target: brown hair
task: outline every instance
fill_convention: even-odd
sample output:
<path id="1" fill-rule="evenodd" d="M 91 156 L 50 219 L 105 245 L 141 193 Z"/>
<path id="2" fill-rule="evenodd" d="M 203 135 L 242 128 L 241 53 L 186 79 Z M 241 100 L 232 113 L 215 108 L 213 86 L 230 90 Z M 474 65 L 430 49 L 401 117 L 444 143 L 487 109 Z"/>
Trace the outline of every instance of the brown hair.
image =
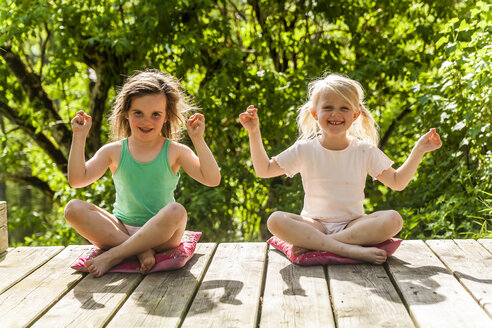
<path id="1" fill-rule="evenodd" d="M 114 102 L 109 119 L 111 126 L 111 138 L 114 140 L 119 140 L 131 135 L 130 125 L 126 117 L 131 105 L 132 100 L 141 96 L 162 93 L 166 98 L 166 110 L 167 120 L 164 124 L 161 131 L 162 136 L 175 140 L 179 140 L 183 131 L 183 127 L 190 111 L 200 109 L 193 105 L 190 99 L 184 92 L 178 79 L 171 75 L 155 69 L 146 69 L 148 70 L 138 71 L 127 79 L 118 93 Z"/>

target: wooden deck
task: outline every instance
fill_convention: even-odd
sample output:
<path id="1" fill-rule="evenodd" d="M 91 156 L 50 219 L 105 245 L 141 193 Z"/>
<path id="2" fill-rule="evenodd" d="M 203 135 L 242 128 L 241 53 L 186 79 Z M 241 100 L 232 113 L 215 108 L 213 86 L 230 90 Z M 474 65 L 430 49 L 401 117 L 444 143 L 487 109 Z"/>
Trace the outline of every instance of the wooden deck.
<path id="1" fill-rule="evenodd" d="M 404 241 L 393 257 L 384 265 L 361 264 L 303 267 L 290 263 L 282 254 L 263 243 L 199 243 L 194 256 L 184 268 L 176 271 L 155 273 L 145 276 L 137 274 L 109 273 L 100 278 L 74 271 L 69 267 L 89 246 L 49 247 L 23 247 L 9 249 L 0 256 L 0 327 L 7 327 L 177 327 L 414 327 L 492 327 L 492 240 L 452 240 Z"/>

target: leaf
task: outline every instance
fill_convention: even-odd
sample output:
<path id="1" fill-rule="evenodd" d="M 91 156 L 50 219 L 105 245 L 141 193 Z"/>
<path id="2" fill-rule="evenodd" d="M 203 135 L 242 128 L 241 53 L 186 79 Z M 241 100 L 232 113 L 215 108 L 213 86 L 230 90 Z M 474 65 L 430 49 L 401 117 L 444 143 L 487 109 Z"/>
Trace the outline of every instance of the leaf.
<path id="1" fill-rule="evenodd" d="M 441 46 L 449 41 L 449 39 L 447 35 L 446 36 L 442 36 L 436 43 L 435 46 L 437 49 L 441 47 Z"/>

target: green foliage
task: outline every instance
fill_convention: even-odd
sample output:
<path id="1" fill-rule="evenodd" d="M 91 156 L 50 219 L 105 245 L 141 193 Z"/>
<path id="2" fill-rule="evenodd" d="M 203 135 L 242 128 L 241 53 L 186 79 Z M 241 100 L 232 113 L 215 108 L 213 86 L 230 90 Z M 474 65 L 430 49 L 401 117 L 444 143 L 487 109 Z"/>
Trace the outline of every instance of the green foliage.
<path id="1" fill-rule="evenodd" d="M 93 129 L 89 149 L 108 141 L 107 113 L 122 79 L 136 69 L 155 67 L 178 76 L 207 118 L 206 139 L 221 168 L 222 182 L 218 188 L 204 187 L 183 173 L 175 196 L 189 211 L 189 229 L 204 231 L 203 239 L 212 241 L 263 240 L 268 236 L 265 226 L 266 219 L 275 210 L 300 212 L 304 196 L 300 178 L 258 179 L 251 165 L 247 134 L 238 122 L 237 116 L 250 104 L 258 106 L 265 149 L 270 156 L 278 154 L 297 139 L 296 110 L 304 101 L 308 82 L 326 71 L 344 73 L 362 82 L 367 92 L 367 104 L 381 128 L 383 150 L 399 165 L 406 160 L 418 136 L 435 126 L 445 143 L 440 150 L 426 156 L 413 182 L 403 192 L 395 192 L 368 178 L 366 190 L 365 211 L 393 208 L 401 212 L 405 220 L 401 238 L 432 238 L 491 237 L 491 151 L 490 147 L 491 101 L 492 8 L 482 1 L 349 1 L 333 2 L 251 0 L 215 1 L 207 0 L 165 1 L 89 1 L 3 0 L 0 10 L 0 47 L 8 47 L 38 76 L 43 90 L 52 99 L 61 121 L 50 118 L 45 107 L 29 95 L 22 81 L 15 75 L 5 57 L 0 58 L 0 102 L 19 112 L 23 121 L 48 138 L 65 158 L 56 160 L 41 144 L 38 136 L 31 136 L 14 121 L 7 121 L 0 135 L 0 177 L 11 177 L 19 174 L 37 177 L 46 182 L 54 200 L 54 208 L 46 209 L 39 219 L 12 194 L 8 200 L 11 229 L 25 230 L 29 237 L 12 240 L 12 244 L 64 244 L 82 242 L 62 219 L 63 207 L 71 198 L 84 199 L 111 211 L 114 200 L 114 189 L 109 173 L 89 187 L 76 190 L 69 188 L 61 167 L 67 160 L 70 141 L 54 137 L 54 127 L 67 124 L 77 110 L 91 108 L 103 124 L 100 130 Z M 106 81 L 108 87 L 100 86 L 97 81 Z M 191 146 L 190 139 L 181 141 Z"/>
<path id="2" fill-rule="evenodd" d="M 480 1 L 476 7 L 461 19 L 455 18 L 449 21 L 435 38 L 436 41 L 432 66 L 438 69 L 420 73 L 413 89 L 415 93 L 411 103 L 414 125 L 420 132 L 433 126 L 437 126 L 445 144 L 438 153 L 427 159 L 420 169 L 418 179 L 400 195 L 393 195 L 387 200 L 392 203 L 398 202 L 411 219 L 404 226 L 403 236 L 457 238 L 465 238 L 490 236 L 491 215 L 487 208 L 491 203 L 484 199 L 484 195 L 490 195 L 492 170 L 491 161 L 492 152 L 490 148 L 492 115 L 492 84 L 490 63 L 492 59 L 492 7 Z M 411 133 L 401 126 L 399 130 L 402 135 Z"/>

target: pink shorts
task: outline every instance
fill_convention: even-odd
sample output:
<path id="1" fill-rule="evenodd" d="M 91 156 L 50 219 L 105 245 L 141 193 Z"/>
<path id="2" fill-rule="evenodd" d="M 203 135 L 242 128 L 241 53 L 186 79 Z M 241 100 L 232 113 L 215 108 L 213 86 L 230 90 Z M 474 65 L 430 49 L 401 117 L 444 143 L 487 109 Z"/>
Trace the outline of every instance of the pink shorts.
<path id="1" fill-rule="evenodd" d="M 128 225 L 123 223 L 123 224 L 128 232 L 129 236 L 131 236 L 135 234 L 140 228 L 143 228 L 140 226 L 134 226 Z"/>
<path id="2" fill-rule="evenodd" d="M 324 226 L 325 232 L 327 235 L 336 233 L 345 229 L 345 228 L 350 222 L 351 221 L 345 222 L 327 222 L 319 219 L 313 218 L 312 220 L 321 224 Z"/>

